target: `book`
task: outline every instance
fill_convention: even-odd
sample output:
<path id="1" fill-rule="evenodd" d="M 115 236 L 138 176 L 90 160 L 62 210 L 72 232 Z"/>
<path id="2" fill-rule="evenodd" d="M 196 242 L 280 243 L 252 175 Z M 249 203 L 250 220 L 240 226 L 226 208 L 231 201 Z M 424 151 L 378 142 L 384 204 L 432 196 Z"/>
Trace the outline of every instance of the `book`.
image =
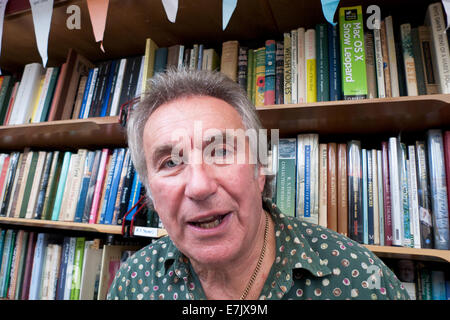
<path id="1" fill-rule="evenodd" d="M 373 29 L 373 36 L 375 55 L 375 65 L 377 85 L 377 94 L 378 98 L 386 98 L 386 91 L 384 75 L 383 52 L 381 40 L 381 29 Z"/>
<path id="2" fill-rule="evenodd" d="M 374 245 L 380 245 L 380 222 L 379 199 L 378 176 L 378 153 L 376 149 L 368 150 L 371 154 L 372 167 L 367 169 L 372 170 L 372 187 L 373 209 L 373 231 L 374 237 L 373 241 Z"/>
<path id="3" fill-rule="evenodd" d="M 45 163 L 46 162 L 47 152 L 43 151 L 39 151 L 35 169 L 35 173 L 33 177 L 32 187 L 31 187 L 29 200 L 28 205 L 25 210 L 25 218 L 33 218 L 35 211 L 36 207 L 36 203 L 39 190 L 39 186 L 41 185 L 41 179 Z"/>
<path id="4" fill-rule="evenodd" d="M 276 62 L 275 58 L 276 50 L 276 45 L 275 40 L 266 40 L 265 45 L 265 61 L 264 92 L 264 105 L 271 105 L 275 104 L 275 90 L 276 68 Z"/>
<path id="5" fill-rule="evenodd" d="M 388 53 L 390 79 L 391 87 L 392 97 L 399 97 L 400 95 L 398 74 L 397 57 L 395 41 L 394 32 L 393 17 L 390 15 L 385 18 L 386 37 Z"/>
<path id="6" fill-rule="evenodd" d="M 87 153 L 83 167 L 84 169 L 82 175 L 80 189 L 76 207 L 74 217 L 74 222 L 82 222 L 84 210 L 86 203 L 88 190 L 91 179 L 96 154 L 100 154 L 93 151 L 87 151 Z"/>
<path id="7" fill-rule="evenodd" d="M 41 181 L 39 186 L 38 193 L 36 201 L 35 209 L 32 215 L 34 219 L 41 219 L 45 201 L 45 196 L 47 192 L 52 167 L 54 158 L 54 153 L 55 152 L 51 151 L 46 153 L 45 163 L 43 168 Z"/>
<path id="8" fill-rule="evenodd" d="M 362 10 L 360 5 L 355 7 L 341 7 L 339 10 L 339 19 L 341 54 L 342 88 L 344 100 L 364 99 L 367 95 L 367 85 L 365 61 L 364 38 Z"/>
<path id="9" fill-rule="evenodd" d="M 36 172 L 36 167 L 38 160 L 39 156 L 39 152 L 35 151 L 32 151 L 32 155 L 29 158 L 29 165 L 27 174 L 26 179 L 23 183 L 25 183 L 24 187 L 21 192 L 23 189 L 22 198 L 19 193 L 19 198 L 21 201 L 20 205 L 20 209 L 18 217 L 21 218 L 25 218 L 28 205 L 30 198 L 31 191 L 33 186 L 34 177 Z"/>
<path id="10" fill-rule="evenodd" d="M 119 64 L 119 68 L 117 72 L 117 76 L 116 81 L 114 85 L 114 91 L 113 96 L 109 110 L 109 114 L 110 116 L 114 116 L 119 114 L 119 110 L 120 104 L 119 106 L 120 99 L 123 83 L 124 75 L 128 59 L 122 58 Z M 156 57 L 155 60 L 154 72 L 156 75 Z"/>
<path id="11" fill-rule="evenodd" d="M 275 93 L 275 104 L 284 104 L 284 41 L 276 41 L 276 70 Z M 250 67 L 250 64 L 251 59 L 249 54 L 249 71 L 253 65 L 252 63 Z M 253 52 L 253 49 L 248 52 Z M 247 89 L 248 94 L 250 89 Z"/>
<path id="12" fill-rule="evenodd" d="M 243 90 L 247 90 L 248 69 L 249 67 L 248 62 L 249 64 L 248 54 L 249 50 L 248 47 L 243 46 L 239 46 L 238 63 L 238 74 L 237 81 Z"/>
<path id="13" fill-rule="evenodd" d="M 344 143 L 338 143 L 337 146 L 337 232 L 342 234 L 348 237 L 348 186 L 347 163 L 347 145 Z"/>
<path id="14" fill-rule="evenodd" d="M 96 298 L 95 294 L 95 290 L 96 278 L 100 276 L 101 267 L 102 249 L 99 248 L 99 239 L 91 241 L 86 241 L 85 243 L 83 264 L 79 298 L 81 300 L 93 300 Z"/>
<path id="15" fill-rule="evenodd" d="M 297 67 L 298 65 L 297 76 L 298 80 L 297 81 L 298 86 L 297 91 L 297 103 L 305 103 L 307 99 L 306 92 L 306 71 L 305 48 L 305 28 L 299 27 L 297 30 L 298 37 L 297 54 Z"/>
<path id="16" fill-rule="evenodd" d="M 65 190 L 67 178 L 71 161 L 72 153 L 73 152 L 67 151 L 64 154 L 61 170 L 59 177 L 58 185 L 55 197 L 54 204 L 51 216 L 51 220 L 58 221 L 59 219 L 61 207 L 62 202 Z"/>
<path id="17" fill-rule="evenodd" d="M 297 54 L 298 48 L 298 33 L 297 29 L 294 29 L 290 31 L 291 35 L 290 37 L 291 43 L 291 95 L 292 103 L 298 103 L 298 52 Z"/>
<path id="18" fill-rule="evenodd" d="M 414 248 L 421 248 L 420 227 L 418 196 L 417 177 L 416 156 L 415 145 L 408 145 L 408 183 L 410 212 L 410 216 L 412 239 L 412 243 Z"/>
<path id="19" fill-rule="evenodd" d="M 383 141 L 381 144 L 382 166 L 382 173 L 383 195 L 383 201 L 384 223 L 384 245 L 388 246 L 392 246 L 392 217 L 391 213 L 392 211 L 391 202 L 390 179 L 389 156 L 389 146 L 387 141 Z"/>
<path id="20" fill-rule="evenodd" d="M 152 77 L 154 73 L 155 59 L 156 52 L 158 48 L 158 46 L 151 38 L 147 38 L 146 41 L 145 53 L 144 64 L 144 69 L 142 77 L 142 82 L 143 84 L 141 88 L 141 95 L 144 95 L 148 88 L 147 80 L 151 78 Z"/>
<path id="21" fill-rule="evenodd" d="M 424 79 L 426 90 L 426 94 L 437 94 L 439 91 L 439 87 L 437 82 L 437 78 L 435 73 L 434 66 L 432 59 L 431 38 L 431 34 L 430 27 L 426 26 L 420 26 L 417 28 L 418 32 L 420 51 L 420 58 L 422 61 L 424 75 Z"/>
<path id="22" fill-rule="evenodd" d="M 247 96 L 250 102 L 254 104 L 253 92 L 254 82 L 255 82 L 254 77 L 255 66 L 254 65 L 255 60 L 254 57 L 254 49 L 249 49 L 248 52 L 248 59 L 247 80 Z M 278 46 L 277 49 L 278 51 Z"/>
<path id="23" fill-rule="evenodd" d="M 369 190 L 368 185 L 368 172 L 367 168 L 368 166 L 368 162 L 367 149 L 361 149 L 362 179 L 362 212 L 363 218 L 362 216 L 363 232 L 363 244 L 369 244 L 369 198 L 368 194 Z M 372 211 L 370 215 L 373 215 Z"/>
<path id="24" fill-rule="evenodd" d="M 390 73 L 390 59 L 388 51 L 388 43 L 386 31 L 386 25 L 384 20 L 383 19 L 380 23 L 380 30 L 381 44 L 382 56 L 383 64 L 383 68 L 385 87 L 385 96 L 388 97 L 392 97 L 392 87 Z"/>
<path id="25" fill-rule="evenodd" d="M 401 209 L 402 207 L 401 216 L 401 220 L 403 233 L 402 238 L 402 246 L 408 247 L 412 247 L 412 242 L 410 216 L 409 195 L 408 182 L 407 159 L 407 149 L 405 143 L 401 142 L 399 144 L 399 159 L 400 187 L 400 191 Z"/>
<path id="26" fill-rule="evenodd" d="M 239 42 L 235 40 L 227 41 L 222 43 L 222 51 L 220 63 L 220 71 L 226 75 L 234 81 L 237 81 L 238 59 Z"/>
<path id="27" fill-rule="evenodd" d="M 329 72 L 330 74 L 329 66 L 328 31 L 327 24 L 317 24 L 315 29 L 316 43 L 316 76 L 317 86 L 316 84 L 317 92 L 317 101 L 330 101 Z"/>
<path id="28" fill-rule="evenodd" d="M 429 26 L 431 34 L 431 49 L 434 73 L 435 73 L 439 90 L 439 93 L 450 93 L 450 57 L 448 41 L 445 31 L 446 26 L 443 14 L 442 6 L 440 2 L 430 3 L 427 9 L 425 19 L 425 25 Z"/>
<path id="29" fill-rule="evenodd" d="M 361 148 L 360 140 L 350 140 L 347 145 L 347 151 L 348 169 L 347 173 L 348 177 L 348 203 L 349 213 L 348 217 L 349 221 L 349 225 L 348 230 L 350 238 L 362 244 L 364 238 L 363 231 L 363 225 L 362 180 L 362 171 Z"/>
<path id="30" fill-rule="evenodd" d="M 408 96 L 417 96 L 418 94 L 416 73 L 412 43 L 411 30 L 411 25 L 408 23 L 400 25 L 400 29 L 401 39 L 404 65 L 406 77 L 406 82 L 407 92 Z"/>
<path id="31" fill-rule="evenodd" d="M 384 179 L 383 172 L 383 163 L 382 165 L 383 158 L 381 150 L 377 150 L 377 166 L 378 188 L 378 200 L 379 222 L 379 244 L 384 247 L 385 243 L 385 223 L 384 202 L 384 188 L 383 177 Z"/>
<path id="32" fill-rule="evenodd" d="M 334 101 L 341 100 L 341 65 L 340 58 L 339 35 L 339 28 L 328 23 L 327 27 L 328 31 L 328 48 L 329 70 L 329 100 Z"/>
<path id="33" fill-rule="evenodd" d="M 324 227 L 327 227 L 327 214 L 328 198 L 327 200 L 328 194 L 328 184 L 327 186 L 328 180 L 328 148 L 326 143 L 320 143 L 319 146 L 319 209 L 318 224 Z"/>
<path id="34" fill-rule="evenodd" d="M 316 33 L 315 29 L 308 29 L 305 33 L 305 50 L 306 72 L 306 102 L 317 102 L 317 69 L 316 62 L 317 64 L 316 47 Z"/>
<path id="35" fill-rule="evenodd" d="M 295 193 L 296 187 L 296 148 L 297 140 L 294 138 L 283 138 L 279 140 L 278 150 L 278 163 L 277 186 L 277 198 L 276 203 L 282 213 L 289 216 L 296 216 L 296 197 Z"/>
<path id="36" fill-rule="evenodd" d="M 105 178 L 107 171 L 107 167 L 110 157 L 110 150 L 106 148 L 102 149 L 102 153 L 99 167 L 96 181 L 95 185 L 93 198 L 90 212 L 89 213 L 89 223 L 96 223 L 98 214 L 101 194 L 102 189 Z"/>
<path id="37" fill-rule="evenodd" d="M 327 156 L 328 165 L 327 168 L 327 227 L 337 232 L 338 219 L 337 210 L 337 188 L 338 190 L 337 181 L 337 167 L 338 163 L 337 158 L 337 143 L 328 143 L 327 148 L 328 155 Z"/>
<path id="38" fill-rule="evenodd" d="M 77 237 L 75 247 L 75 253 L 73 265 L 72 278 L 72 282 L 70 294 L 70 300 L 78 300 L 80 295 L 81 278 L 82 268 L 84 256 L 84 248 L 86 239 L 83 237 Z"/>
<path id="39" fill-rule="evenodd" d="M 255 56 L 256 60 L 255 69 L 255 84 L 254 88 L 255 92 L 255 107 L 259 107 L 264 106 L 265 86 L 265 64 L 266 58 L 265 47 L 262 47 L 255 50 Z"/>
<path id="40" fill-rule="evenodd" d="M 39 295 L 41 287 L 41 281 L 42 271 L 45 259 L 45 248 L 47 247 L 48 239 L 48 234 L 44 233 L 38 233 L 34 253 L 33 264 L 30 283 L 29 293 L 28 300 L 38 300 L 40 299 Z"/>
<path id="41" fill-rule="evenodd" d="M 283 34 L 283 38 L 284 44 L 283 43 L 284 53 L 284 63 L 283 61 L 284 69 L 284 96 L 283 98 L 284 104 L 292 104 L 292 62 L 291 60 L 292 56 L 291 39 L 291 35 L 288 31 Z"/>
<path id="42" fill-rule="evenodd" d="M 433 231 L 434 235 L 434 245 L 436 249 L 446 250 L 450 249 L 449 232 L 449 215 L 447 199 L 448 195 L 446 183 L 446 176 L 444 158 L 444 144 L 442 131 L 437 129 L 427 130 L 429 169 L 430 174 L 431 198 L 432 209 L 434 221 L 433 222 L 434 227 Z"/>
<path id="43" fill-rule="evenodd" d="M 118 194 L 119 184 L 121 176 L 122 170 L 123 165 L 125 157 L 125 148 L 119 148 L 117 153 L 117 157 L 112 178 L 111 185 L 111 189 L 108 200 L 104 219 L 103 224 L 112 224 L 113 222 L 115 205 Z"/>
<path id="44" fill-rule="evenodd" d="M 367 98 L 371 99 L 378 97 L 377 90 L 377 85 L 376 70 L 374 52 L 374 46 L 373 33 L 365 33 L 365 42 L 366 64 L 367 88 L 368 91 Z"/>
<path id="45" fill-rule="evenodd" d="M 388 142 L 389 168 L 389 177 L 391 196 L 390 198 L 391 202 L 392 236 L 393 234 L 392 244 L 398 246 L 403 246 L 403 208 L 402 197 L 400 193 L 401 189 L 400 170 L 401 170 L 399 161 L 400 157 L 400 145 L 396 137 L 390 137 Z"/>
<path id="46" fill-rule="evenodd" d="M 420 44 L 418 28 L 412 28 L 411 31 L 412 48 L 413 50 L 414 59 L 416 74 L 417 83 L 418 95 L 425 95 L 426 93 L 426 87 L 424 75 L 424 69 Z"/>

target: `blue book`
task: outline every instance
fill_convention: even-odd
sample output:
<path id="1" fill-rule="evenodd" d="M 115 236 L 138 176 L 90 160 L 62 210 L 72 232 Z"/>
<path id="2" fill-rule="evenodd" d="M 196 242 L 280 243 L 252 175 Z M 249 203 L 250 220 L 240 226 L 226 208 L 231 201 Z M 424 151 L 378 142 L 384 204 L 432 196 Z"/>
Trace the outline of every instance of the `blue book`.
<path id="1" fill-rule="evenodd" d="M 339 32 L 339 27 L 328 24 L 328 48 L 329 70 L 329 100 L 334 101 L 341 100 L 341 78 L 340 55 Z"/>
<path id="2" fill-rule="evenodd" d="M 362 189 L 363 215 L 363 243 L 368 245 L 368 194 L 367 171 L 367 152 L 366 148 L 361 150 L 362 168 Z"/>
<path id="3" fill-rule="evenodd" d="M 431 199 L 434 222 L 434 244 L 436 249 L 449 250 L 450 248 L 449 233 L 449 211 L 447 199 L 448 193 L 447 191 L 445 166 L 444 157 L 444 147 L 442 130 L 430 130 L 427 132 L 428 146 L 429 172 L 430 172 Z"/>
<path id="4" fill-rule="evenodd" d="M 104 223 L 107 224 L 112 224 L 114 213 L 115 205 L 117 197 L 118 189 L 121 176 L 122 170 L 125 154 L 125 148 L 118 149 L 118 153 L 114 170 L 114 173 L 112 181 L 111 189 L 108 201 L 108 205 L 106 211 Z"/>
<path id="5" fill-rule="evenodd" d="M 432 299 L 435 300 L 445 300 L 446 298 L 445 279 L 445 275 L 444 271 L 438 270 L 431 270 L 432 293 Z"/>
<path id="6" fill-rule="evenodd" d="M 86 105 L 88 98 L 90 87 L 90 85 L 92 81 L 92 77 L 94 69 L 90 69 L 89 72 L 88 77 L 83 95 L 82 105 L 80 109 L 80 112 L 78 116 L 79 119 L 83 119 L 83 116 L 85 111 Z"/>
<path id="7" fill-rule="evenodd" d="M 61 255 L 61 261 L 59 270 L 58 281 L 56 291 L 56 300 L 64 300 L 64 295 L 66 280 L 67 264 L 68 264 L 70 249 L 70 237 L 64 237 Z"/>
<path id="8" fill-rule="evenodd" d="M 140 182 L 139 176 L 137 172 L 135 172 L 130 199 L 127 212 L 128 211 L 129 211 L 139 200 L 141 185 L 141 180 Z M 134 213 L 135 213 L 139 206 L 135 206 L 137 207 L 132 210 L 126 218 L 127 221 L 131 221 L 132 218 Z"/>
<path id="9" fill-rule="evenodd" d="M 204 46 L 205 45 L 201 44 L 199 45 L 198 56 L 197 69 L 200 70 L 202 69 L 203 54 Z"/>
<path id="10" fill-rule="evenodd" d="M 111 89 L 113 81 L 115 75 L 115 71 L 117 62 L 117 60 L 113 60 L 110 65 L 110 69 L 107 81 L 107 87 L 102 101 L 102 105 L 100 114 L 100 118 L 101 117 L 107 116 L 106 115 L 108 108 L 110 97 L 110 95 L 112 100 L 111 91 Z"/>
<path id="11" fill-rule="evenodd" d="M 71 159 L 72 154 L 73 153 L 69 151 L 65 151 L 64 157 L 60 176 L 56 195 L 52 214 L 51 219 L 51 220 L 56 221 L 58 221 L 61 208 L 62 201 L 64 193 L 66 181 Z"/>
<path id="12" fill-rule="evenodd" d="M 8 229 L 5 236 L 4 243 L 3 254 L 0 258 L 2 260 L 0 272 L 0 298 L 4 298 L 4 290 L 6 283 L 9 278 L 11 264 L 12 256 L 11 251 L 11 247 L 14 248 L 15 233 L 13 229 Z"/>
<path id="13" fill-rule="evenodd" d="M 29 300 L 38 300 L 40 291 L 41 283 L 42 270 L 45 258 L 45 250 L 47 246 L 48 238 L 48 234 L 44 233 L 39 233 L 37 239 L 34 253 L 33 264 L 31 279 L 29 293 Z"/>
<path id="14" fill-rule="evenodd" d="M 111 157 L 111 163 L 109 167 L 107 178 L 106 186 L 103 203 L 100 214 L 100 219 L 99 223 L 104 225 L 105 221 L 106 211 L 108 204 L 109 197 L 111 189 L 115 166 L 116 166 L 116 162 L 119 149 L 114 149 L 113 153 Z"/>
<path id="15" fill-rule="evenodd" d="M 3 253 L 4 243 L 6 231 L 5 229 L 2 229 L 0 235 L 0 257 L 4 257 L 3 256 Z M 2 259 L 0 258 L 0 271 L 1 269 L 2 263 Z"/>
<path id="16" fill-rule="evenodd" d="M 368 227 L 367 225 L 368 233 L 368 244 L 374 244 L 374 194 L 375 190 L 373 188 L 374 183 L 373 178 L 373 159 L 371 150 L 366 150 L 367 156 L 367 191 L 368 201 L 367 199 L 368 213 Z"/>
<path id="17" fill-rule="evenodd" d="M 95 151 L 88 151 L 87 158 L 86 156 L 84 167 L 84 171 L 80 190 L 76 209 L 75 213 L 74 222 L 82 222 L 83 215 L 90 181 L 91 178 L 95 155 Z"/>
<path id="18" fill-rule="evenodd" d="M 316 79 L 317 97 L 317 101 L 329 101 L 329 75 L 330 71 L 329 64 L 328 33 L 326 24 L 317 24 L 315 28 L 316 44 Z"/>
<path id="19" fill-rule="evenodd" d="M 154 74 L 155 75 L 160 72 L 164 72 L 166 68 L 167 63 L 168 49 L 167 47 L 162 47 L 164 48 L 158 48 L 156 51 L 155 55 Z"/>
<path id="20" fill-rule="evenodd" d="M 276 69 L 276 63 L 275 58 L 276 48 L 276 44 L 274 40 L 267 40 L 265 43 L 265 64 L 264 101 L 264 105 L 271 105 L 275 104 L 275 91 Z"/>

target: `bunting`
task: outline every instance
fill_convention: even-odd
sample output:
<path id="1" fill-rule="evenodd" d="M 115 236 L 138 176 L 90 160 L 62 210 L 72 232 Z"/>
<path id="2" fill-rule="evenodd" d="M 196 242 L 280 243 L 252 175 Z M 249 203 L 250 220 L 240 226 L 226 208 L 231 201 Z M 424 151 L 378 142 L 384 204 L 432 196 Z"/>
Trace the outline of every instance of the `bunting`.
<path id="1" fill-rule="evenodd" d="M 88 9 L 95 38 L 96 42 L 100 42 L 100 47 L 103 52 L 105 52 L 103 45 L 103 38 L 105 29 L 109 0 L 87 0 Z"/>
<path id="2" fill-rule="evenodd" d="M 36 39 L 38 50 L 42 60 L 42 64 L 45 68 L 47 63 L 48 57 L 48 41 L 51 22 L 53 9 L 53 0 L 29 0 L 30 4 L 32 13 L 33 20 Z"/>

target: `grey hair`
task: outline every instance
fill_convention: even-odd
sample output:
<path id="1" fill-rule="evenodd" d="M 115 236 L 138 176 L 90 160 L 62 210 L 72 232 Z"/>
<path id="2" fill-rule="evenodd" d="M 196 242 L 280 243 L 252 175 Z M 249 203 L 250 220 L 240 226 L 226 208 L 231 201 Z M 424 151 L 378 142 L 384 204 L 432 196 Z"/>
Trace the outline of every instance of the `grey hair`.
<path id="1" fill-rule="evenodd" d="M 127 123 L 127 134 L 128 144 L 134 166 L 142 183 L 146 188 L 147 195 L 152 201 L 151 191 L 149 187 L 148 175 L 143 145 L 143 135 L 145 124 L 152 113 L 160 106 L 176 99 L 194 96 L 207 96 L 217 98 L 226 102 L 236 109 L 240 115 L 244 126 L 246 130 L 251 129 L 258 130 L 263 128 L 256 111 L 255 108 L 249 100 L 245 91 L 235 82 L 222 73 L 217 71 L 177 69 L 169 69 L 165 72 L 156 74 L 147 82 L 149 89 L 139 103 L 131 113 Z M 272 198 L 272 184 L 273 176 L 266 176 L 266 180 L 262 197 Z"/>

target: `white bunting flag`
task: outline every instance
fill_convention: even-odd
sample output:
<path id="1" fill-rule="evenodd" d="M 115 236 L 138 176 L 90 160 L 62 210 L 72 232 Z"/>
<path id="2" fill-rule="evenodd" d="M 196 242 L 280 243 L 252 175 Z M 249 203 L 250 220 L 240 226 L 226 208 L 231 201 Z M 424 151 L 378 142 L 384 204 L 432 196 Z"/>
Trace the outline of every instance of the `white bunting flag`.
<path id="1" fill-rule="evenodd" d="M 442 0 L 442 3 L 445 10 L 447 23 L 446 30 L 450 27 L 450 0 Z"/>
<path id="2" fill-rule="evenodd" d="M 48 41 L 51 22 L 53 7 L 53 0 L 29 0 L 31 7 L 36 39 L 38 50 L 42 59 L 42 63 L 45 68 L 48 58 L 47 52 L 48 48 Z"/>
<path id="3" fill-rule="evenodd" d="M 170 22 L 175 23 L 177 13 L 178 9 L 178 0 L 162 0 L 163 5 L 166 12 L 167 17 Z"/>
<path id="4" fill-rule="evenodd" d="M 225 30 L 234 11 L 237 5 L 237 0 L 223 0 L 222 20 L 223 30 Z"/>

